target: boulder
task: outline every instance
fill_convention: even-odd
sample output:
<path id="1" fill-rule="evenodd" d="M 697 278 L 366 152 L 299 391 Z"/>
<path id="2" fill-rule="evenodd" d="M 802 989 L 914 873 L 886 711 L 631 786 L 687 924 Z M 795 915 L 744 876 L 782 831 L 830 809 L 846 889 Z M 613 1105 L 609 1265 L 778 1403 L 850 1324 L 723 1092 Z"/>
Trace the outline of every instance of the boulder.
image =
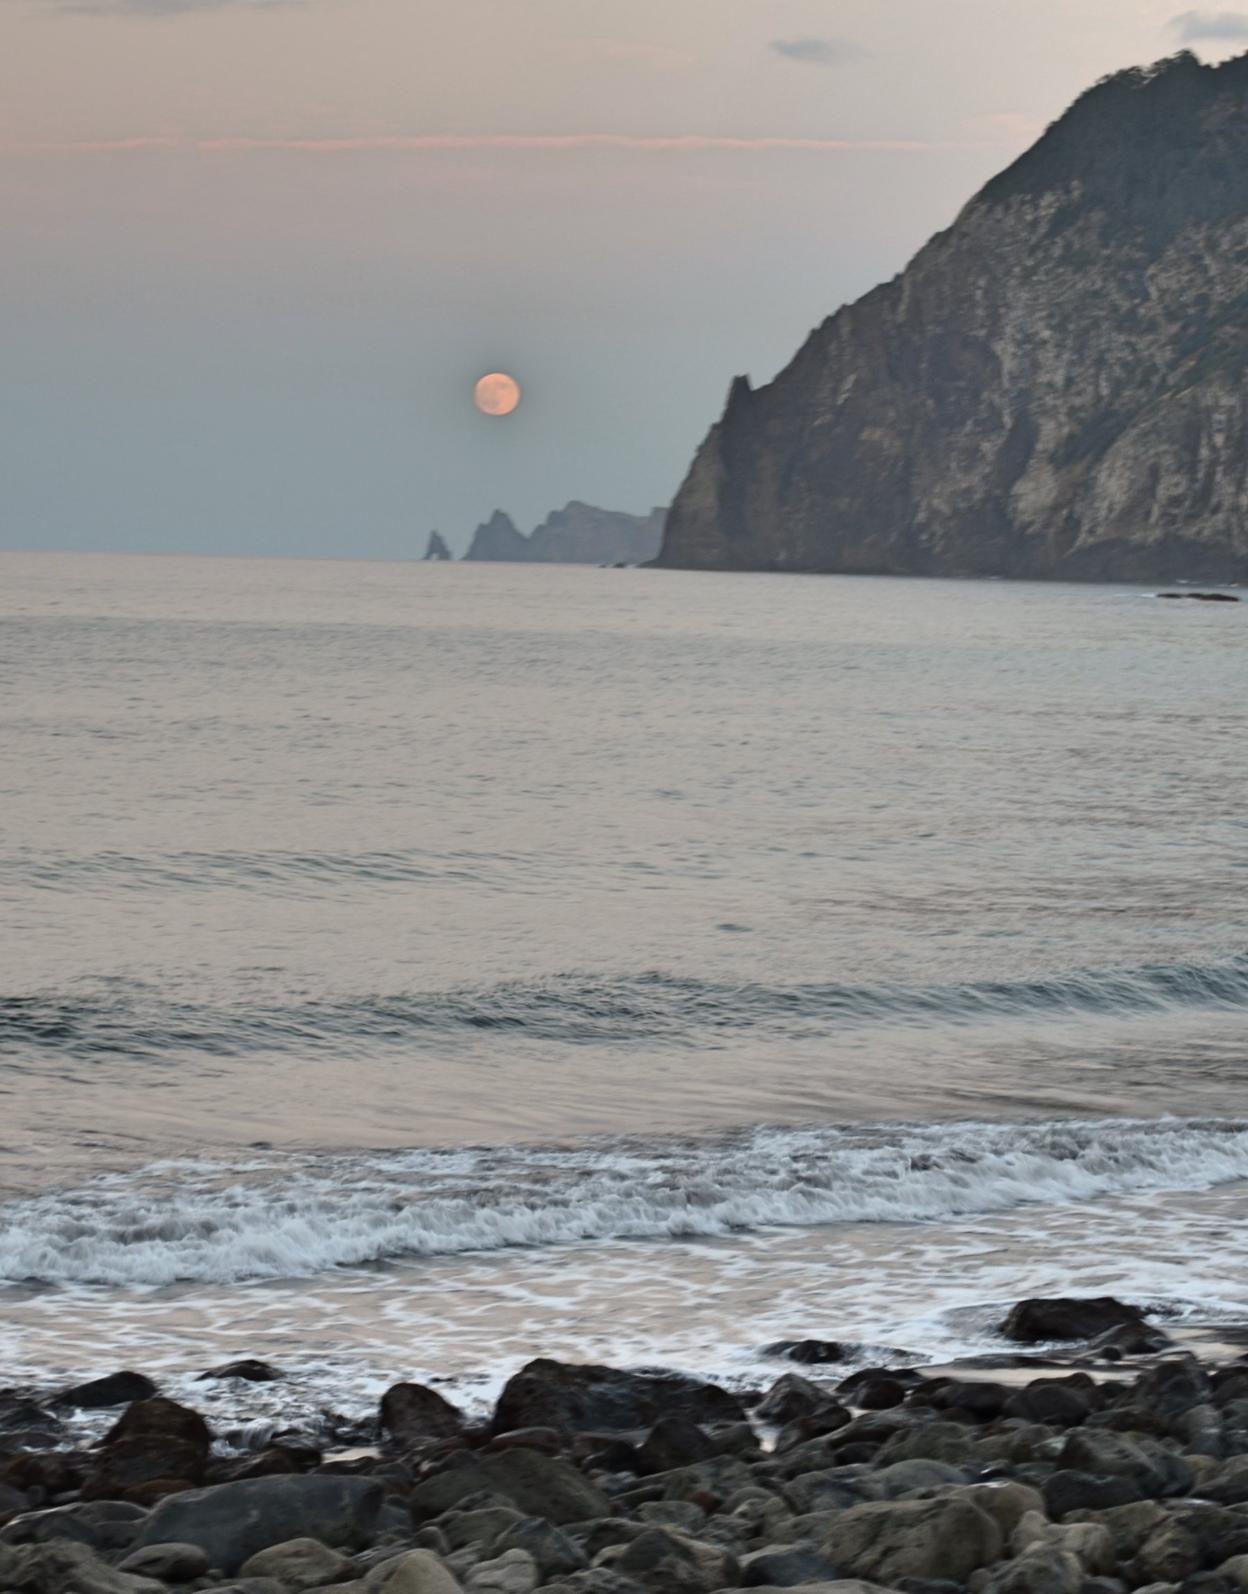
<path id="1" fill-rule="evenodd" d="M 1191 1468 L 1181 1457 L 1145 1437 L 1133 1438 L 1107 1430 L 1084 1427 L 1070 1431 L 1062 1448 L 1059 1464 L 1062 1469 L 1088 1473 L 1098 1476 L 1126 1478 L 1146 1499 L 1181 1495 L 1190 1489 L 1193 1479 Z"/>
<path id="2" fill-rule="evenodd" d="M 739 1399 L 720 1388 L 683 1375 L 664 1373 L 634 1373 L 602 1366 L 573 1364 L 542 1358 L 530 1362 L 507 1381 L 494 1413 L 491 1430 L 497 1434 L 532 1426 L 550 1426 L 565 1432 L 634 1430 L 649 1427 L 662 1417 L 679 1415 L 700 1423 L 742 1422 L 747 1415 Z"/>
<path id="3" fill-rule="evenodd" d="M 104 1409 L 149 1399 L 159 1393 L 157 1386 L 144 1375 L 129 1371 L 123 1371 L 67 1388 L 55 1397 L 53 1404 L 78 1409 Z"/>
<path id="4" fill-rule="evenodd" d="M 1112 1297 L 1093 1298 L 1032 1298 L 1016 1304 L 1000 1326 L 1000 1330 L 1008 1339 L 1030 1343 L 1056 1341 L 1089 1340 L 1110 1330 L 1122 1327 L 1147 1332 L 1147 1324 L 1141 1311 Z"/>
<path id="5" fill-rule="evenodd" d="M 470 1496 L 485 1491 L 498 1496 L 526 1515 L 541 1517 L 558 1525 L 608 1515 L 611 1506 L 607 1496 L 567 1462 L 533 1451 L 517 1448 L 484 1455 L 470 1464 L 436 1474 L 417 1485 L 411 1495 L 412 1516 L 418 1525 L 437 1516 Z"/>
<path id="6" fill-rule="evenodd" d="M 258 1359 L 246 1358 L 227 1363 L 199 1374 L 197 1381 L 220 1380 L 236 1380 L 257 1383 L 278 1381 L 284 1377 L 283 1373 L 269 1364 Z"/>
<path id="7" fill-rule="evenodd" d="M 995 1521 L 971 1502 L 955 1497 L 941 1499 L 867 1503 L 847 1510 L 836 1521 L 821 1547 L 835 1565 L 862 1578 L 894 1585 L 902 1577 L 945 1578 L 964 1583 L 972 1572 L 997 1560 L 1003 1551 L 1003 1534 Z"/>
<path id="8" fill-rule="evenodd" d="M 467 1575 L 463 1586 L 473 1594 L 532 1594 L 541 1580 L 536 1562 L 527 1551 L 514 1547 L 494 1559 L 478 1562 Z"/>
<path id="9" fill-rule="evenodd" d="M 759 1421 L 781 1425 L 798 1419 L 831 1412 L 836 1420 L 833 1426 L 840 1426 L 850 1421 L 850 1413 L 835 1400 L 828 1390 L 819 1387 L 799 1375 L 790 1373 L 784 1375 L 775 1382 L 755 1409 L 754 1415 Z"/>
<path id="10" fill-rule="evenodd" d="M 242 1578 L 272 1578 L 292 1594 L 297 1594 L 346 1581 L 353 1573 L 351 1562 L 344 1555 L 313 1538 L 298 1538 L 263 1549 L 248 1559 L 240 1569 Z"/>
<path id="11" fill-rule="evenodd" d="M 369 1594 L 461 1594 L 461 1586 L 449 1570 L 436 1555 L 423 1548 L 407 1551 L 374 1567 L 364 1580 L 363 1586 Z"/>
<path id="12" fill-rule="evenodd" d="M 484 1548 L 493 1546 L 496 1540 L 510 1528 L 526 1520 L 523 1514 L 510 1506 L 497 1505 L 468 1510 L 451 1510 L 441 1517 L 438 1525 L 450 1549 L 456 1550 L 469 1546 Z"/>
<path id="13" fill-rule="evenodd" d="M 1052 1545 L 1040 1545 L 995 1569 L 984 1590 L 984 1594 L 1079 1594 L 1084 1580 L 1084 1569 L 1075 1556 Z"/>
<path id="14" fill-rule="evenodd" d="M 84 1544 L 64 1540 L 52 1540 L 46 1543 L 27 1546 L 13 1553 L 6 1576 L 21 1594 L 166 1594 L 165 1585 L 151 1578 L 132 1575 L 110 1567 Z"/>
<path id="15" fill-rule="evenodd" d="M 401 1382 L 388 1389 L 381 1398 L 379 1416 L 381 1430 L 403 1447 L 428 1439 L 454 1438 L 461 1434 L 466 1423 L 463 1412 L 431 1388 L 417 1383 Z"/>
<path id="16" fill-rule="evenodd" d="M 780 1357 L 805 1365 L 817 1365 L 840 1362 L 845 1359 L 846 1347 L 840 1343 L 815 1339 L 805 1339 L 797 1341 L 783 1341 L 770 1344 L 764 1348 L 763 1355 Z"/>
<path id="17" fill-rule="evenodd" d="M 1201 1497 L 1224 1505 L 1248 1504 L 1248 1456 L 1237 1456 L 1226 1461 L 1220 1465 L 1212 1479 L 1200 1487 Z"/>
<path id="18" fill-rule="evenodd" d="M 120 1502 L 92 1502 L 71 1504 L 23 1514 L 14 1518 L 0 1530 L 0 1540 L 14 1545 L 66 1540 L 82 1543 L 94 1549 L 104 1551 L 128 1549 L 147 1513 L 139 1506 Z"/>
<path id="19" fill-rule="evenodd" d="M 740 1570 L 742 1586 L 754 1588 L 766 1586 L 787 1588 L 805 1584 L 836 1580 L 838 1569 L 827 1555 L 812 1541 L 800 1541 L 789 1545 L 771 1545 L 740 1558 Z"/>
<path id="20" fill-rule="evenodd" d="M 153 1545 L 132 1552 L 117 1565 L 120 1572 L 153 1579 L 168 1584 L 186 1583 L 206 1576 L 210 1568 L 208 1556 L 197 1545 L 170 1543 Z"/>
<path id="21" fill-rule="evenodd" d="M 496 1555 L 501 1555 L 512 1549 L 522 1549 L 532 1556 L 544 1582 L 587 1568 L 589 1561 L 578 1543 L 553 1524 L 540 1517 L 528 1517 L 510 1526 L 495 1540 L 493 1548 Z"/>
<path id="22" fill-rule="evenodd" d="M 196 1544 L 206 1552 L 212 1565 L 231 1575 L 259 1551 L 298 1538 L 311 1537 L 334 1548 L 361 1548 L 371 1540 L 383 1499 L 382 1486 L 367 1477 L 323 1475 L 271 1476 L 194 1489 L 161 1500 L 142 1524 L 135 1547 L 173 1542 Z"/>
<path id="23" fill-rule="evenodd" d="M 1138 1485 L 1129 1478 L 1118 1476 L 1097 1476 L 1080 1470 L 1062 1469 L 1053 1473 L 1040 1484 L 1047 1514 L 1057 1520 L 1072 1511 L 1105 1510 L 1142 1500 L 1144 1496 Z"/>
<path id="24" fill-rule="evenodd" d="M 649 1528 L 625 1545 L 613 1547 L 603 1552 L 603 1563 L 657 1594 L 707 1594 L 736 1584 L 739 1574 L 738 1562 L 731 1553 L 718 1546 L 664 1528 Z"/>
<path id="25" fill-rule="evenodd" d="M 718 1447 L 709 1434 L 690 1419 L 677 1415 L 662 1418 L 655 1423 L 636 1451 L 645 1473 L 658 1473 L 707 1459 L 718 1453 Z"/>
<path id="26" fill-rule="evenodd" d="M 103 1447 L 138 1438 L 160 1438 L 175 1439 L 194 1446 L 206 1456 L 212 1444 L 212 1432 L 202 1416 L 193 1410 L 163 1397 L 153 1397 L 132 1403 L 99 1443 Z"/>

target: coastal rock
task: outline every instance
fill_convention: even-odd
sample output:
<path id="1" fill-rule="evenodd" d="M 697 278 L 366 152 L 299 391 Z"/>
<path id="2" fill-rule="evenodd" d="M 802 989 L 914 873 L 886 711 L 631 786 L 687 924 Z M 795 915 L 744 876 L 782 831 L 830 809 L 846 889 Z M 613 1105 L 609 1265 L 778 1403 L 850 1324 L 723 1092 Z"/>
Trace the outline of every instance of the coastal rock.
<path id="1" fill-rule="evenodd" d="M 746 1413 L 739 1399 L 718 1387 L 675 1373 L 646 1374 L 587 1364 L 572 1364 L 539 1357 L 508 1379 L 493 1415 L 492 1431 L 497 1434 L 531 1426 L 551 1426 L 565 1432 L 634 1430 L 650 1427 L 662 1417 L 679 1415 L 699 1423 L 734 1423 L 746 1420 Z"/>
<path id="2" fill-rule="evenodd" d="M 531 1554 L 521 1548 L 513 1548 L 492 1559 L 478 1562 L 465 1579 L 464 1587 L 471 1594 L 531 1594 L 540 1581 L 537 1563 Z"/>
<path id="3" fill-rule="evenodd" d="M 477 528 L 464 559 L 470 561 L 620 565 L 644 564 L 654 559 L 661 546 L 666 510 L 657 507 L 644 516 L 606 510 L 575 500 L 548 515 L 528 537 L 519 532 L 511 518 L 499 510 Z M 432 540 L 427 558 L 434 557 Z"/>
<path id="4" fill-rule="evenodd" d="M 138 1505 L 112 1501 L 70 1504 L 27 1513 L 14 1518 L 0 1530 L 0 1541 L 15 1545 L 67 1540 L 81 1543 L 100 1551 L 127 1549 L 132 1544 L 147 1513 Z"/>
<path id="5" fill-rule="evenodd" d="M 71 1387 L 59 1393 L 54 1399 L 53 1404 L 82 1410 L 107 1408 L 149 1399 L 159 1393 L 157 1386 L 144 1375 L 129 1371 L 122 1371 Z"/>
<path id="6" fill-rule="evenodd" d="M 999 1527 L 988 1515 L 969 1502 L 955 1497 L 947 1499 L 868 1503 L 843 1512 L 821 1546 L 834 1564 L 864 1579 L 891 1585 L 905 1577 L 936 1578 L 965 1582 L 972 1572 L 997 1560 L 1003 1551 L 1003 1536 Z"/>
<path id="7" fill-rule="evenodd" d="M 431 532 L 424 557 L 425 561 L 449 561 L 452 557 L 449 547 L 439 532 L 435 530 Z"/>
<path id="8" fill-rule="evenodd" d="M 815 1543 L 804 1541 L 785 1546 L 771 1545 L 740 1558 L 741 1584 L 745 1587 L 791 1587 L 817 1582 L 834 1581 L 839 1569 Z"/>
<path id="9" fill-rule="evenodd" d="M 1180 1456 L 1141 1436 L 1133 1438 L 1109 1431 L 1084 1428 L 1071 1431 L 1064 1444 L 1059 1465 L 1064 1469 L 1127 1479 L 1148 1499 L 1184 1494 L 1193 1483 L 1191 1468 Z"/>
<path id="10" fill-rule="evenodd" d="M 244 1358 L 208 1370 L 198 1375 L 198 1381 L 221 1380 L 236 1380 L 255 1383 L 266 1383 L 280 1380 L 284 1376 L 280 1371 L 264 1361 L 252 1358 Z"/>
<path id="11" fill-rule="evenodd" d="M 645 1472 L 658 1473 L 710 1458 L 717 1453 L 717 1445 L 704 1430 L 688 1418 L 677 1415 L 661 1418 L 651 1429 L 637 1450 L 638 1458 Z"/>
<path id="12" fill-rule="evenodd" d="M 170 1400 L 158 1397 L 133 1403 L 102 1440 L 98 1459 L 83 1479 L 82 1493 L 84 1500 L 126 1500 L 147 1506 L 168 1494 L 180 1492 L 203 1482 L 212 1435 L 201 1415 Z"/>
<path id="13" fill-rule="evenodd" d="M 1147 1325 L 1140 1310 L 1110 1297 L 1093 1298 L 1033 1298 L 1015 1304 L 999 1328 L 1004 1337 L 1017 1341 L 1033 1342 L 1090 1340 L 1107 1331 L 1125 1328 L 1134 1331 L 1147 1331 Z"/>
<path id="14" fill-rule="evenodd" d="M 1084 1580 L 1084 1569 L 1075 1556 L 1051 1545 L 1039 1545 L 997 1569 L 985 1586 L 983 1594 L 1079 1594 Z"/>
<path id="15" fill-rule="evenodd" d="M 364 1580 L 362 1587 L 370 1594 L 461 1594 L 461 1586 L 437 1556 L 427 1550 L 416 1549 L 405 1552 L 374 1567 Z"/>
<path id="16" fill-rule="evenodd" d="M 1051 1474 L 1041 1485 L 1046 1512 L 1055 1519 L 1063 1518 L 1068 1512 L 1080 1510 L 1105 1510 L 1142 1500 L 1144 1496 L 1138 1485 L 1125 1476 L 1097 1476 L 1081 1471 L 1063 1468 Z"/>
<path id="17" fill-rule="evenodd" d="M 136 1576 L 110 1567 L 85 1545 L 60 1539 L 24 1548 L 11 1557 L 6 1575 L 12 1588 L 23 1594 L 165 1594 L 164 1584 L 148 1577 Z"/>
<path id="18" fill-rule="evenodd" d="M 250 1557 L 240 1568 L 242 1578 L 270 1577 L 292 1594 L 302 1594 L 306 1591 L 345 1581 L 351 1575 L 352 1565 L 347 1557 L 314 1539 L 299 1538 L 269 1547 Z"/>
<path id="19" fill-rule="evenodd" d="M 208 1556 L 196 1545 L 170 1543 L 152 1545 L 131 1553 L 118 1564 L 118 1570 L 124 1573 L 154 1579 L 166 1584 L 181 1584 L 206 1576 L 210 1568 Z"/>
<path id="20" fill-rule="evenodd" d="M 465 1422 L 463 1413 L 436 1391 L 420 1384 L 405 1382 L 391 1386 L 381 1397 L 379 1416 L 381 1429 L 403 1447 L 425 1439 L 457 1437 L 463 1430 Z"/>
<path id="21" fill-rule="evenodd" d="M 737 1584 L 739 1573 L 736 1557 L 721 1548 L 667 1529 L 653 1528 L 645 1531 L 628 1543 L 603 1552 L 599 1563 L 608 1566 L 657 1594 L 707 1594 Z"/>
<path id="22" fill-rule="evenodd" d="M 1119 73 L 1090 89 L 1023 156 L 990 182 L 902 273 L 824 321 L 777 379 L 757 389 L 739 377 L 671 506 L 659 564 L 664 567 L 1229 583 L 1248 578 L 1248 330 L 1244 318 L 1243 252 L 1248 236 L 1248 62 L 1242 57 L 1208 67 L 1187 52 L 1153 66 Z"/>
<path id="23" fill-rule="evenodd" d="M 783 1358 L 805 1365 L 817 1365 L 840 1362 L 845 1358 L 845 1347 L 838 1342 L 814 1339 L 776 1342 L 765 1347 L 763 1354 Z"/>
<path id="24" fill-rule="evenodd" d="M 483 1456 L 479 1461 L 434 1475 L 416 1486 L 411 1495 L 412 1518 L 419 1524 L 433 1518 L 472 1495 L 486 1490 L 512 1503 L 519 1511 L 558 1524 L 576 1522 L 607 1515 L 611 1505 L 605 1494 L 567 1462 L 531 1450 L 513 1449 Z"/>
<path id="25" fill-rule="evenodd" d="M 797 1374 L 785 1374 L 773 1384 L 755 1410 L 755 1417 L 761 1422 L 786 1424 L 796 1419 L 813 1416 L 830 1417 L 835 1426 L 841 1426 L 850 1420 L 850 1413 L 834 1399 L 830 1393 Z"/>
<path id="26" fill-rule="evenodd" d="M 164 1498 L 142 1524 L 135 1547 L 174 1542 L 196 1544 L 207 1553 L 211 1564 L 231 1575 L 260 1550 L 306 1536 L 335 1548 L 362 1548 L 372 1537 L 383 1498 L 383 1488 L 372 1479 L 327 1475 L 257 1478 L 191 1490 Z"/>
<path id="27" fill-rule="evenodd" d="M 532 1556 L 538 1567 L 542 1581 L 549 1581 L 586 1568 L 589 1563 L 584 1551 L 571 1537 L 543 1518 L 529 1517 L 511 1525 L 494 1541 L 494 1554 L 501 1555 L 512 1549 L 522 1549 Z"/>

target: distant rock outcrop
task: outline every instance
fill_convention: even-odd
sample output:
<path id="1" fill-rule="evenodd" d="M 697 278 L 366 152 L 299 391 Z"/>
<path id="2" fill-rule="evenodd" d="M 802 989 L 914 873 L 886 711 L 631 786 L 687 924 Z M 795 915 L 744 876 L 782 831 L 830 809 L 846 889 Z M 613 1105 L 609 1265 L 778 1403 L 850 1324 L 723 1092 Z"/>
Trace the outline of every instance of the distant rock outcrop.
<path id="1" fill-rule="evenodd" d="M 498 511 L 476 531 L 464 559 L 471 561 L 495 561 L 588 564 L 640 564 L 655 559 L 662 541 L 666 510 L 658 507 L 645 516 L 606 510 L 573 500 L 562 509 L 553 512 L 527 537 L 520 533 L 508 515 Z"/>
<path id="2" fill-rule="evenodd" d="M 497 509 L 488 520 L 477 527 L 464 559 L 471 561 L 496 562 L 528 562 L 530 558 L 528 539 L 518 530 L 509 516 Z"/>
<path id="3" fill-rule="evenodd" d="M 903 274 L 825 321 L 776 380 L 756 390 L 739 377 L 670 510 L 659 565 L 694 568 L 1224 582 L 1248 580 L 1248 55 L 1211 68 L 1185 53 L 1152 67 L 1122 72 L 1090 89 L 1033 147 L 970 202 L 952 227 L 931 240 Z"/>
<path id="4" fill-rule="evenodd" d="M 449 548 L 440 533 L 436 530 L 431 533 L 424 559 L 428 561 L 451 561 L 452 555 Z"/>

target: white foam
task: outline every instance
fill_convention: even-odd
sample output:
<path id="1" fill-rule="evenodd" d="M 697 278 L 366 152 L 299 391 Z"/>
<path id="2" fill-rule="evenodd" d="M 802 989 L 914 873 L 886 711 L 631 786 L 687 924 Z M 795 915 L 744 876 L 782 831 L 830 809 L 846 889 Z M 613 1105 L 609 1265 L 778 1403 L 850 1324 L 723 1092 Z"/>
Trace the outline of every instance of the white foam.
<path id="1" fill-rule="evenodd" d="M 12 1282 L 144 1286 L 308 1277 L 332 1269 L 400 1259 L 601 1241 L 722 1236 L 766 1227 L 948 1220 L 961 1215 L 1001 1213 L 1028 1203 L 1059 1205 L 1152 1190 L 1196 1191 L 1248 1177 L 1248 1127 L 1241 1122 L 1173 1120 L 755 1130 L 712 1142 L 607 1142 L 573 1151 L 490 1149 L 297 1159 L 275 1156 L 246 1164 L 169 1163 L 8 1205 L 0 1248 L 0 1279 Z"/>

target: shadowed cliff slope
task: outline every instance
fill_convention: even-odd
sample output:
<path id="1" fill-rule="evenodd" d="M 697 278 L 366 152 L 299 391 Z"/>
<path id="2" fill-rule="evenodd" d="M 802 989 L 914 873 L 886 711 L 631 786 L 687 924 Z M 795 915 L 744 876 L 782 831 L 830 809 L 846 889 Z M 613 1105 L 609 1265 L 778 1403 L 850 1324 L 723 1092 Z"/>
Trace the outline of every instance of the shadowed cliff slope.
<path id="1" fill-rule="evenodd" d="M 1185 54 L 1095 85 L 1021 158 L 983 188 L 948 230 L 932 238 L 902 275 L 824 321 L 777 379 L 756 391 L 737 378 L 669 513 L 659 564 L 672 567 L 1112 579 L 1248 580 L 1248 55 L 1214 68 Z"/>
<path id="2" fill-rule="evenodd" d="M 665 511 L 659 507 L 644 516 L 606 510 L 574 500 L 552 513 L 526 538 L 503 511 L 496 511 L 490 520 L 479 526 L 464 557 L 469 561 L 487 561 L 590 564 L 619 563 L 636 564 L 654 560 L 662 540 Z"/>

